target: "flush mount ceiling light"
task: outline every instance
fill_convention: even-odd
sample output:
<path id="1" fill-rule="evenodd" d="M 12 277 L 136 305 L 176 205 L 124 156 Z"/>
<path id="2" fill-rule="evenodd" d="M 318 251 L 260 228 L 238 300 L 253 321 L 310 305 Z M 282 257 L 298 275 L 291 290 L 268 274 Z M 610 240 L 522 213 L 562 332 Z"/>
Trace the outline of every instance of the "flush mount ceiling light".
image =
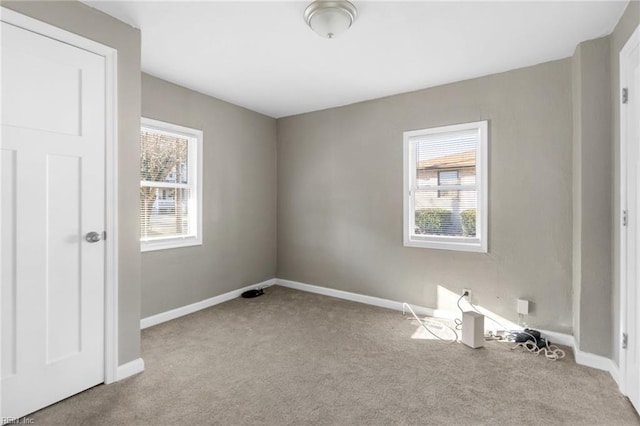
<path id="1" fill-rule="evenodd" d="M 304 13 L 305 20 L 309 27 L 321 36 L 331 39 L 350 28 L 357 16 L 357 10 L 355 6 L 348 1 L 344 0 L 329 1 L 325 0 L 316 0 L 307 6 Z"/>

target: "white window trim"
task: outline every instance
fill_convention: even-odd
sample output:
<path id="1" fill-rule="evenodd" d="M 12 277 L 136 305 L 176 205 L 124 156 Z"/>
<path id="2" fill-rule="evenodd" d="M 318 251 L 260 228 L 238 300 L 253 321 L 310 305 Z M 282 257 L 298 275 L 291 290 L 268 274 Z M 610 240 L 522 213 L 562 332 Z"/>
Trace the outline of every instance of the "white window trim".
<path id="1" fill-rule="evenodd" d="M 403 132 L 403 155 L 404 161 L 403 170 L 404 174 L 403 181 L 403 228 L 404 246 L 413 247 L 488 253 L 488 122 L 483 120 L 478 122 L 468 123 Z M 439 133 L 451 132 L 470 129 L 477 129 L 480 134 L 480 142 L 477 147 L 476 160 L 477 221 L 480 225 L 476 230 L 476 238 L 426 235 L 415 235 L 410 231 L 413 225 L 415 214 L 412 192 L 415 177 L 415 150 L 411 149 L 412 145 L 411 139 L 416 136 Z M 460 189 L 460 187 L 452 187 L 451 189 Z"/>
<path id="2" fill-rule="evenodd" d="M 193 234 L 189 236 L 179 237 L 161 238 L 150 240 L 140 241 L 141 252 L 143 252 L 201 245 L 203 244 L 202 208 L 203 202 L 203 132 L 200 130 L 189 128 L 174 124 L 142 117 L 141 120 L 141 128 L 146 128 L 156 132 L 171 135 L 179 135 L 189 140 L 188 145 L 189 182 L 193 182 L 189 186 L 193 188 L 196 197 L 190 197 L 188 211 L 197 217 L 189 224 L 195 228 Z M 163 184 L 153 182 L 154 186 L 164 186 Z M 144 183 L 140 182 L 141 187 Z"/>

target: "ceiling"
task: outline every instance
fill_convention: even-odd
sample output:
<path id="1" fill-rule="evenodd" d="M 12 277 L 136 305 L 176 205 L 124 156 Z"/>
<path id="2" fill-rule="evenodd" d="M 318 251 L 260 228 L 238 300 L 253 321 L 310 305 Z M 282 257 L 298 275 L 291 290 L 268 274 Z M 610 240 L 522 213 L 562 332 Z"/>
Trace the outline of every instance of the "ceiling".
<path id="1" fill-rule="evenodd" d="M 304 23 L 303 12 L 308 2 L 231 1 L 225 2 L 187 1 L 107 1 L 90 1 L 86 3 L 140 29 L 142 33 L 142 70 L 160 78 L 276 118 L 338 106 L 510 70 L 570 56 L 579 42 L 610 34 L 624 10 L 628 1 L 466 2 L 440 1 L 431 2 L 353 1 L 358 9 L 358 18 L 350 30 L 332 40 L 319 37 Z"/>

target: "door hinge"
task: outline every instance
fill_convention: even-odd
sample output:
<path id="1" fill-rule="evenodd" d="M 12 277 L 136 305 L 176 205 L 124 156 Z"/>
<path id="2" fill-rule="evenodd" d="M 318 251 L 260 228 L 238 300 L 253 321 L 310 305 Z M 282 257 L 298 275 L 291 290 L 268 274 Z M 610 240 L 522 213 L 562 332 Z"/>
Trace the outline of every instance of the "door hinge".
<path id="1" fill-rule="evenodd" d="M 627 333 L 623 333 L 622 336 L 622 349 L 627 349 L 628 343 L 628 337 Z"/>
<path id="2" fill-rule="evenodd" d="M 623 210 L 623 219 L 622 217 L 623 226 L 625 226 L 626 227 L 628 223 L 628 217 L 627 210 Z"/>
<path id="3" fill-rule="evenodd" d="M 622 102 L 623 104 L 627 104 L 628 102 L 628 88 L 623 88 L 622 91 Z"/>

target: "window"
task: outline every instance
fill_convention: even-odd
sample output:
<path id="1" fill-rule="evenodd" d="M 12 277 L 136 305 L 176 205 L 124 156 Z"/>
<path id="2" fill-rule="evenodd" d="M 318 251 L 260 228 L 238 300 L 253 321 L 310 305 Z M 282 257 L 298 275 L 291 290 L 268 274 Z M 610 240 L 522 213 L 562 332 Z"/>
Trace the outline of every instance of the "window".
<path id="1" fill-rule="evenodd" d="M 438 186 L 459 185 L 459 170 L 450 170 L 446 171 L 438 171 Z M 456 191 L 438 191 L 438 197 L 450 197 L 456 195 Z"/>
<path id="2" fill-rule="evenodd" d="M 404 246 L 468 251 L 487 252 L 488 197 L 487 166 L 488 154 L 487 121 L 404 132 Z"/>
<path id="3" fill-rule="evenodd" d="M 202 244 L 202 132 L 197 130 L 149 119 L 143 118 L 141 126 L 140 193 L 140 238 L 142 251 L 146 251 L 181 247 Z"/>

